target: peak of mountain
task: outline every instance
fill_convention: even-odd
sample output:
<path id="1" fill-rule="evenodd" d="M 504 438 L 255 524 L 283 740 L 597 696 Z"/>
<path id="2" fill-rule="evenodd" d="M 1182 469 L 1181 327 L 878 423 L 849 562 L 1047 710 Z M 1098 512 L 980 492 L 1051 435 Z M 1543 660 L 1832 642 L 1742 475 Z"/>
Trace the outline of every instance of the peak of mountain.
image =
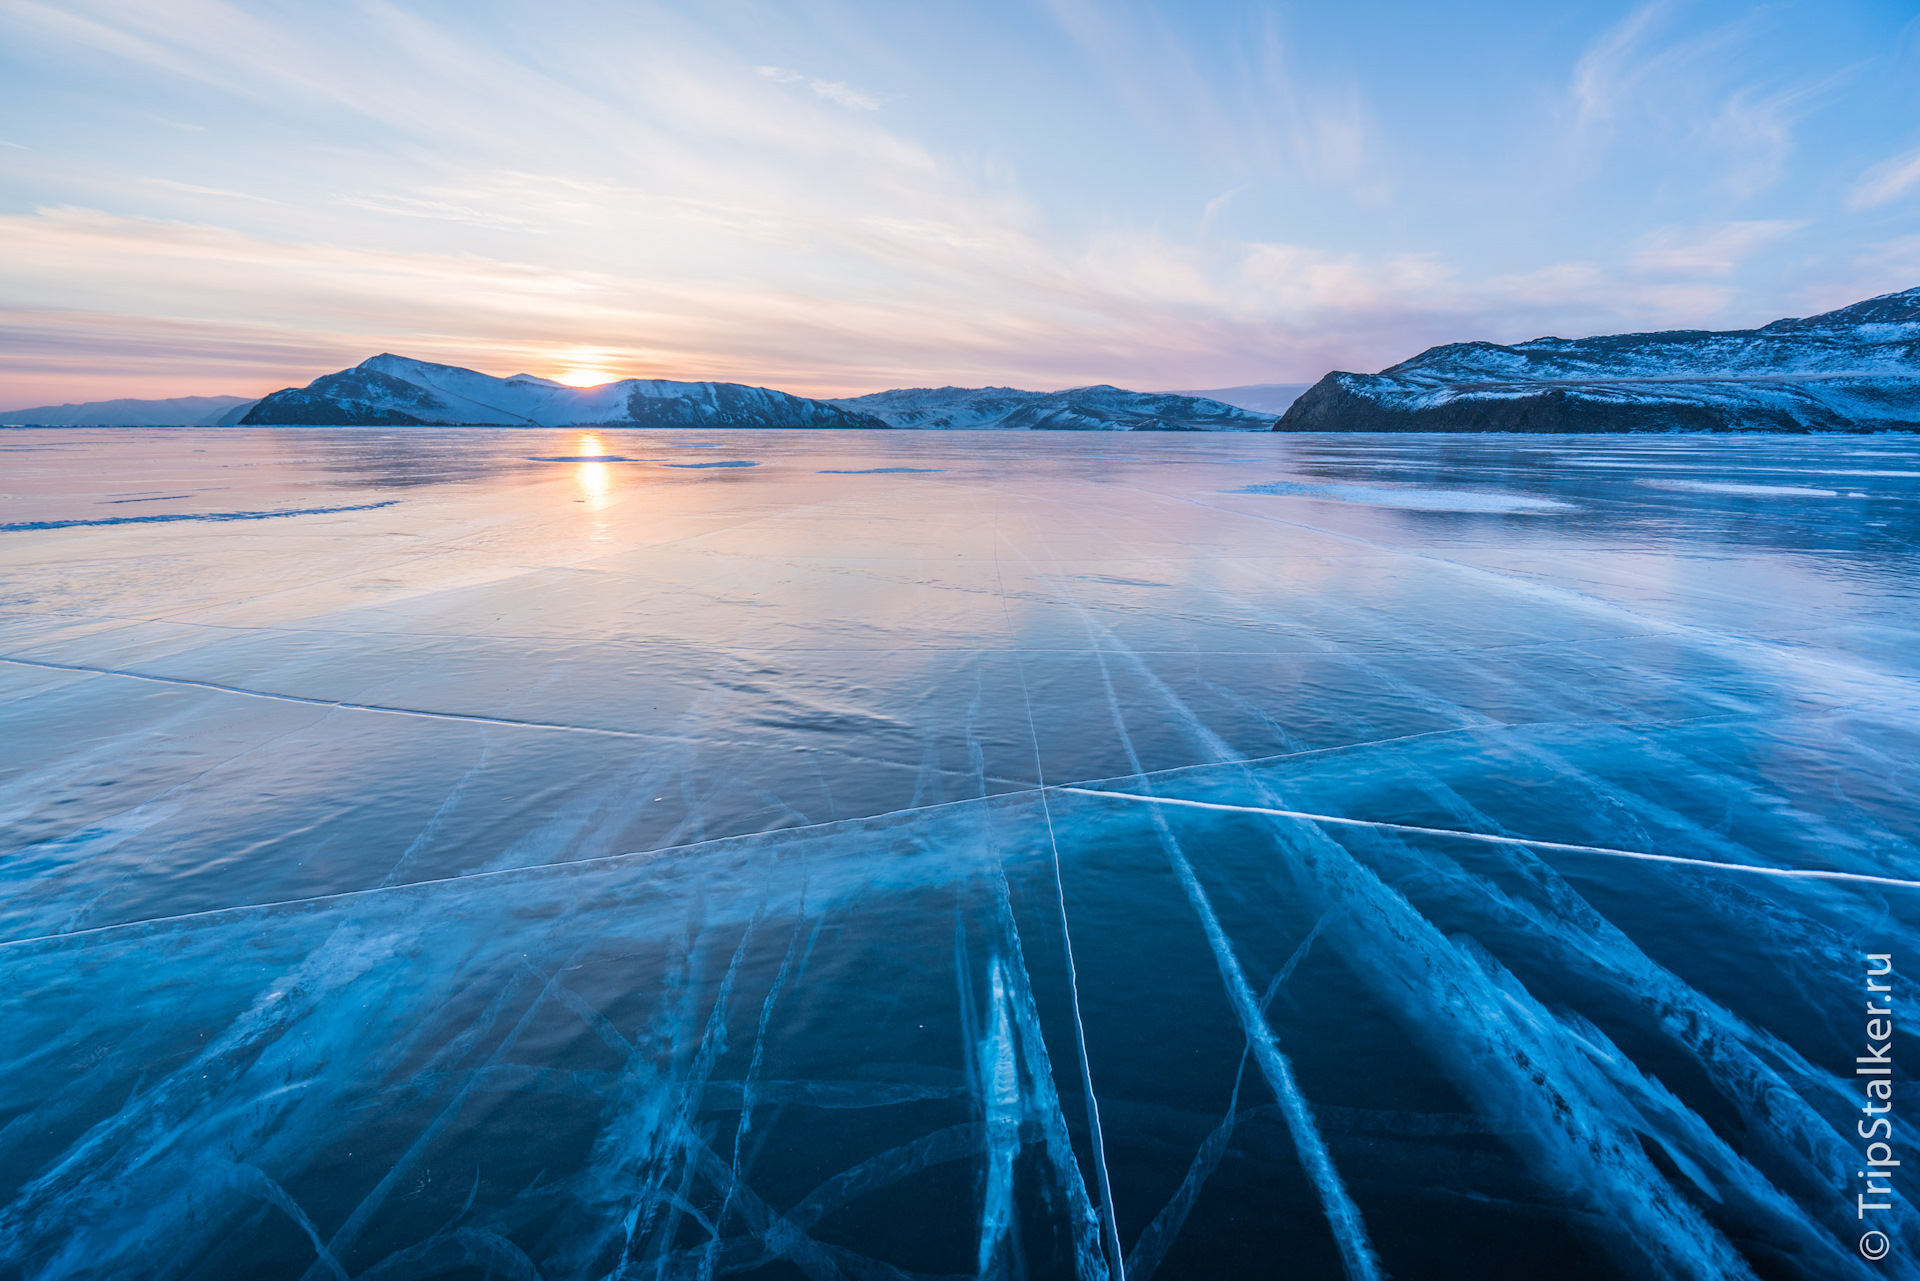
<path id="1" fill-rule="evenodd" d="M 1894 324 L 1899 325 L 1920 323 L 1920 286 L 1900 292 L 1884 295 L 1808 318 L 1779 320 L 1761 328 L 1762 333 L 1854 326 L 1872 324 Z"/>
<path id="2" fill-rule="evenodd" d="M 1273 424 L 1273 415 L 1254 413 L 1222 402 L 1179 393 L 1140 393 L 1103 384 L 1054 392 L 1035 392 L 1006 387 L 964 388 L 953 387 L 896 389 L 830 402 L 877 417 L 894 427 L 943 430 L 1224 431 L 1267 431 Z"/>
<path id="3" fill-rule="evenodd" d="M 160 399 L 119 399 L 0 411 L 0 422 L 36 426 L 211 426 L 237 422 L 254 400 L 235 396 L 188 396 Z"/>
<path id="4" fill-rule="evenodd" d="M 1299 397 L 1275 427 L 1283 431 L 1507 431 L 1530 432 L 1769 431 L 1778 432 L 1920 430 L 1920 288 L 1877 297 L 1813 317 L 1776 321 L 1756 329 L 1729 331 L 1680 330 L 1568 339 L 1549 337 L 1508 345 L 1472 341 L 1435 347 L 1373 375 L 1332 372 Z"/>
<path id="5" fill-rule="evenodd" d="M 286 389 L 261 399 L 241 421 L 248 425 L 418 425 L 832 428 L 881 429 L 889 425 L 875 416 L 769 389 L 727 383 L 626 379 L 583 389 L 528 375 L 499 378 L 467 369 L 382 353 L 346 370 L 320 377 L 305 387 Z"/>

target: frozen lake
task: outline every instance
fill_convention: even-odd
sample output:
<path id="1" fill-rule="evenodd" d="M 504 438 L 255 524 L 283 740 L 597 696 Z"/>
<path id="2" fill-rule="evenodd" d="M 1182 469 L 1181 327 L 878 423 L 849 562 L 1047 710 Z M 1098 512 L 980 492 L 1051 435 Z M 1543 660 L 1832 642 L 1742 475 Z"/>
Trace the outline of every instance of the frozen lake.
<path id="1" fill-rule="evenodd" d="M 234 429 L 0 431 L 0 570 L 0 1278 L 363 1278 L 1341 1278 L 1920 1277 L 1920 1223 L 1903 1195 L 1868 1219 L 1857 1213 L 1863 953 L 1920 958 L 1920 770 L 1920 442 L 1901 438 L 1507 437 Z M 1902 1026 L 1894 1051 L 1901 1088 L 1920 1051 Z M 1855 1248 L 1866 1226 L 1894 1243 L 1880 1264 Z M 1801 879 L 1702 864 L 1847 873 Z M 1916 1148 L 1900 1096 L 1894 1144 Z"/>

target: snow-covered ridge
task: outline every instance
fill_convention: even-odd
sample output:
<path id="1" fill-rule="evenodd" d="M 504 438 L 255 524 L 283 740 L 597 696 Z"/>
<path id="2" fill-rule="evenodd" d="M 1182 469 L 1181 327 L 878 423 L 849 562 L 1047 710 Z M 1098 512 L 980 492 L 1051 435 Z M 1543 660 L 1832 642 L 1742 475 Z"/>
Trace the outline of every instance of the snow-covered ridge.
<path id="1" fill-rule="evenodd" d="M 526 374 L 505 378 L 383 353 L 345 371 L 320 377 L 304 388 L 279 391 L 261 400 L 241 421 L 249 425 L 404 425 L 789 427 L 884 428 L 887 424 L 871 416 L 773 390 L 725 383 L 627 379 L 587 388 L 575 388 Z"/>
<path id="2" fill-rule="evenodd" d="M 1793 431 L 1920 430 L 1920 288 L 1875 298 L 1815 317 L 1781 320 L 1753 330 L 1653 332 L 1577 339 L 1543 338 L 1508 346 L 1477 341 L 1436 347 L 1374 375 L 1330 373 L 1289 408 L 1276 430 L 1581 432 L 1670 430 Z"/>
<path id="3" fill-rule="evenodd" d="M 248 424 L 786 427 L 1035 430 L 1097 430 L 1266 431 L 1275 419 L 1216 401 L 1170 393 L 1141 393 L 1104 385 L 1047 393 L 1002 387 L 901 389 L 836 400 L 812 400 L 769 389 L 722 383 L 630 379 L 579 389 L 525 374 L 503 379 L 465 369 L 382 354 L 355 367 L 264 398 L 242 420 Z"/>
<path id="4" fill-rule="evenodd" d="M 829 402 L 878 417 L 893 427 L 954 430 L 1219 431 L 1266 431 L 1275 423 L 1273 415 L 1251 412 L 1225 403 L 1177 393 L 1141 393 L 1104 384 L 1049 393 L 1026 391 L 1009 387 L 897 389 Z"/>

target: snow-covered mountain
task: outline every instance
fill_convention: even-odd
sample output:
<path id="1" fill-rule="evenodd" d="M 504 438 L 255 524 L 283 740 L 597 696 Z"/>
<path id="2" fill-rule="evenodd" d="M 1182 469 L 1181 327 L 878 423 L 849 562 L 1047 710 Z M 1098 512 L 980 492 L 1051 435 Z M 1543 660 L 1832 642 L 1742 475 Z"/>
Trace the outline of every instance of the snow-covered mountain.
<path id="1" fill-rule="evenodd" d="M 1145 393 L 1100 385 L 1048 393 L 1003 387 L 977 388 L 897 389 L 829 402 L 882 419 L 890 426 L 903 428 L 984 430 L 1183 431 L 1266 431 L 1273 425 L 1273 415 L 1253 413 L 1225 403 L 1174 393 Z"/>
<path id="2" fill-rule="evenodd" d="M 240 397 L 199 397 L 160 401 L 117 401 L 0 413 L 0 421 L 49 425 L 102 424 L 189 425 L 434 425 L 842 428 L 920 428 L 924 429 L 1266 431 L 1275 419 L 1219 401 L 1176 393 L 1140 393 L 1102 385 L 1049 393 L 1003 388 L 900 389 L 836 400 L 812 400 L 765 388 L 726 383 L 628 379 L 580 389 L 528 374 L 499 378 L 471 370 L 382 353 L 353 367 L 251 402 Z"/>
<path id="3" fill-rule="evenodd" d="M 0 423 L 42 426 L 212 426 L 237 422 L 256 401 L 248 398 L 231 396 L 191 396 L 162 399 L 125 399 L 36 407 L 0 412 Z"/>
<path id="4" fill-rule="evenodd" d="M 1495 431 L 1546 432 L 1709 431 L 1845 431 L 1920 430 L 1920 287 L 1807 318 L 1780 320 L 1753 330 L 1637 333 L 1575 340 L 1543 338 L 1510 346 L 1479 342 L 1439 346 L 1375 375 L 1332 372 L 1295 401 L 1275 427 L 1281 431 Z"/>
<path id="5" fill-rule="evenodd" d="M 725 383 L 628 379 L 581 389 L 525 374 L 504 378 L 382 353 L 350 369 L 318 378 L 304 388 L 283 390 L 261 399 L 241 421 L 245 425 L 448 425 L 837 428 L 884 429 L 888 424 L 870 415 L 768 389 Z"/>

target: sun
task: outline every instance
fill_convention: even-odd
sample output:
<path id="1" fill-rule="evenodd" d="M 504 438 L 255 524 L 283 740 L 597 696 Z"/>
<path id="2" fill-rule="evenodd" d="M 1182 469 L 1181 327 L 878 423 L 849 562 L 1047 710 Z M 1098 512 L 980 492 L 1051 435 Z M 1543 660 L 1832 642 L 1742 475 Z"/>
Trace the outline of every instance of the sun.
<path id="1" fill-rule="evenodd" d="M 603 348 L 579 346 L 550 352 L 544 363 L 549 369 L 558 366 L 561 371 L 551 376 L 554 381 L 575 388 L 588 388 L 600 386 L 618 379 L 622 376 L 613 369 L 621 363 L 621 353 Z"/>

